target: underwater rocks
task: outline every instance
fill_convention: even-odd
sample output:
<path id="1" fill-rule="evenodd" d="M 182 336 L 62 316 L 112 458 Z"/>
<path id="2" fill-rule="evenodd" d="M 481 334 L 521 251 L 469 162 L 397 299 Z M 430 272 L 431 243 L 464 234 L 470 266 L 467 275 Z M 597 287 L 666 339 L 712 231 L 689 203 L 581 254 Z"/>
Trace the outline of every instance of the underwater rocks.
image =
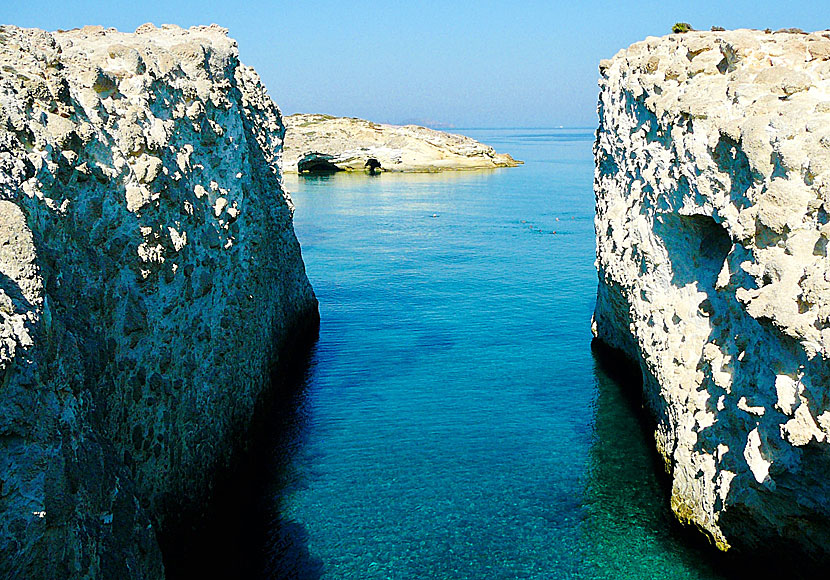
<path id="1" fill-rule="evenodd" d="M 285 173 L 298 173 L 298 165 L 322 157 L 335 168 L 328 171 L 363 171 L 371 158 L 380 164 L 382 171 L 405 172 L 434 172 L 446 170 L 483 169 L 502 167 L 514 167 L 521 163 L 509 155 L 496 153 L 493 148 L 464 136 L 447 133 L 413 125 L 399 126 L 375 123 L 361 119 L 337 117 L 317 114 L 297 114 L 284 117 L 286 132 L 283 152 L 282 169 Z"/>
<path id="2" fill-rule="evenodd" d="M 600 64 L 599 126 L 595 147 L 595 173 L 598 294 L 594 322 L 595 336 L 638 361 L 644 380 L 644 399 L 656 418 L 655 440 L 671 477 L 671 507 L 679 519 L 702 530 L 723 551 L 733 547 L 748 553 L 789 552 L 791 557 L 825 563 L 830 553 L 830 288 L 830 81 L 830 31 L 807 34 L 740 31 L 694 32 L 644 40 Z"/>
<path id="3" fill-rule="evenodd" d="M 280 114 L 253 70 L 239 63 L 236 44 L 221 27 L 141 26 L 133 35 L 96 27 L 56 33 L 0 26 L 0 576 L 7 578 L 154 578 L 164 576 L 158 537 L 180 514 L 194 512 L 209 497 L 214 473 L 227 465 L 279 358 L 280 346 L 291 342 L 294 330 L 316 320 L 317 307 L 293 230 L 291 201 L 280 185 L 277 161 L 284 131 Z"/>

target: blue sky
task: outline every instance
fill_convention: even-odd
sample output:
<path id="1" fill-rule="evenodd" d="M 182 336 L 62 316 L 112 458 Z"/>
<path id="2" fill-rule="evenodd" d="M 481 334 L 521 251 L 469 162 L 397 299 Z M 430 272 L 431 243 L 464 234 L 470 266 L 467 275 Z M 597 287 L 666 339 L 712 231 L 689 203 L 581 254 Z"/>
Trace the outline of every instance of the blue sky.
<path id="1" fill-rule="evenodd" d="M 5 0 L 0 8 L 0 23 L 56 30 L 96 23 L 130 32 L 143 22 L 174 23 L 184 27 L 215 22 L 228 28 L 239 43 L 242 61 L 257 68 L 272 96 L 285 113 L 316 112 L 368 118 L 380 122 L 427 121 L 459 127 L 510 127 L 593 126 L 596 122 L 597 62 L 647 35 L 664 35 L 675 21 L 687 21 L 700 30 L 715 26 L 761 28 L 799 27 L 809 31 L 830 27 L 830 7 L 826 0 L 787 2 L 776 0 L 697 2 L 603 2 L 599 1 L 539 2 L 354 2 L 319 0 L 312 2 L 135 0 L 130 2 Z"/>

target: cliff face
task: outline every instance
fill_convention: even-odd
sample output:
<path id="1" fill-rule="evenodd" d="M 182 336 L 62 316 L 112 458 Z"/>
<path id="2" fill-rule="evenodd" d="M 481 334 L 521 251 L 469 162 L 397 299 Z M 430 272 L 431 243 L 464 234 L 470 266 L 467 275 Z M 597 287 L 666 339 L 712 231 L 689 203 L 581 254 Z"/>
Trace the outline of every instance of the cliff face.
<path id="1" fill-rule="evenodd" d="M 281 343 L 290 340 L 292 328 L 316 316 L 316 306 L 293 230 L 290 200 L 280 186 L 276 163 L 284 130 L 279 113 L 253 70 L 239 63 L 236 45 L 220 27 L 180 28 L 143 26 L 131 35 L 95 27 L 56 33 L 0 26 L 0 576 L 13 578 L 94 577 L 140 578 L 164 575 L 156 534 L 178 511 L 191 509 L 208 495 L 214 470 L 226 464 L 253 411 Z"/>
<path id="2" fill-rule="evenodd" d="M 376 123 L 356 118 L 331 117 L 327 115 L 298 114 L 285 117 L 286 131 L 282 165 L 283 172 L 298 173 L 298 162 L 308 153 L 313 152 L 331 156 L 330 161 L 341 171 L 363 171 L 368 158 L 378 159 L 384 171 L 409 172 L 436 172 L 445 170 L 486 169 L 516 166 L 520 163 L 507 154 L 499 154 L 491 147 L 465 136 L 447 133 L 413 125 L 400 126 Z"/>
<path id="3" fill-rule="evenodd" d="M 644 397 L 656 418 L 655 440 L 672 478 L 672 508 L 679 519 L 699 527 L 723 549 L 764 550 L 775 547 L 826 559 L 830 546 L 830 264 L 826 250 L 830 232 L 830 31 L 806 35 L 743 31 L 694 33 L 643 40 L 600 65 L 599 126 L 595 148 L 596 233 L 599 286 L 594 322 L 595 335 L 639 362 L 644 378 Z"/>

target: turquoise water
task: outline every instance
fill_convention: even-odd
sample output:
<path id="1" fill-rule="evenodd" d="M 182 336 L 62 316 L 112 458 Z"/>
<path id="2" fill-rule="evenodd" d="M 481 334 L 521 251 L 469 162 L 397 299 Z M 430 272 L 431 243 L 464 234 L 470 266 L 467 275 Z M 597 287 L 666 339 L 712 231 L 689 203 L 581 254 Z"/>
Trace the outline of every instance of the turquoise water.
<path id="1" fill-rule="evenodd" d="M 707 557 L 672 526 L 647 431 L 638 416 L 636 385 L 618 383 L 603 370 L 591 350 L 590 320 L 595 294 L 591 130 L 484 130 L 465 132 L 527 162 L 523 167 L 489 172 L 410 176 L 395 175 L 286 179 L 296 205 L 295 222 L 309 276 L 320 302 L 321 327 L 304 381 L 286 417 L 288 435 L 280 438 L 264 498 L 269 518 L 265 576 L 277 578 L 398 579 L 435 578 L 719 578 Z"/>

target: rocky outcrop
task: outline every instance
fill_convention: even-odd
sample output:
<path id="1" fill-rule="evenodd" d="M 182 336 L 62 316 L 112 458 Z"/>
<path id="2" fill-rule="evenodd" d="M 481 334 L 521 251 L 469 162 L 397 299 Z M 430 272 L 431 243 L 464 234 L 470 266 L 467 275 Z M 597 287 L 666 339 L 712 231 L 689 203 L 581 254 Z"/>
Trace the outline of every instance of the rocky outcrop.
<path id="1" fill-rule="evenodd" d="M 671 506 L 678 518 L 700 528 L 722 549 L 764 552 L 778 551 L 826 562 L 830 548 L 830 267 L 827 251 L 830 223 L 830 32 L 805 34 L 740 31 L 679 34 L 640 42 L 600 65 L 599 127 L 595 147 L 596 232 L 599 285 L 593 330 L 599 339 L 625 352 L 642 367 L 645 400 L 656 417 L 655 443 L 671 474 Z"/>
<path id="2" fill-rule="evenodd" d="M 284 130 L 279 113 L 253 70 L 239 63 L 236 43 L 219 27 L 142 27 L 131 35 L 97 27 L 54 33 L 0 26 L 0 576 L 7 578 L 158 578 L 164 575 L 157 534 L 209 496 L 213 473 L 228 463 L 277 360 L 280 344 L 291 340 L 292 329 L 316 316 L 316 301 L 309 285 L 293 230 L 290 199 L 280 186 L 276 163 Z"/>
<path id="3" fill-rule="evenodd" d="M 368 160 L 374 157 L 380 164 L 383 171 L 408 172 L 434 172 L 446 170 L 485 169 L 515 166 L 522 162 L 514 160 L 510 155 L 496 153 L 493 148 L 464 136 L 447 133 L 413 125 L 399 126 L 375 123 L 361 119 L 335 117 L 324 115 L 297 114 L 284 117 L 286 131 L 282 165 L 282 170 L 287 173 L 298 173 L 298 162 L 311 153 L 324 157 L 341 171 L 363 171 Z"/>

